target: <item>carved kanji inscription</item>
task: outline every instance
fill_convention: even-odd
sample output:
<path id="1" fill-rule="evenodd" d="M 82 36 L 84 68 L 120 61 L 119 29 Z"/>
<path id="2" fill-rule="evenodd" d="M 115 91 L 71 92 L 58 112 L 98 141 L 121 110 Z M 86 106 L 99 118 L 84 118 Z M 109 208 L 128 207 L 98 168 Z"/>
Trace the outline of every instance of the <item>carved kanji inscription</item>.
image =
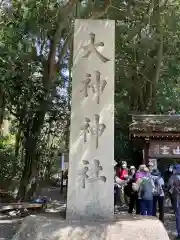
<path id="1" fill-rule="evenodd" d="M 102 165 L 101 165 L 99 160 L 98 159 L 94 159 L 92 164 L 88 163 L 90 162 L 86 160 L 82 160 L 83 165 L 84 165 L 83 169 L 79 171 L 78 175 L 80 176 L 81 186 L 83 188 L 87 187 L 86 186 L 86 182 L 92 182 L 99 181 L 106 182 L 107 180 L 105 176 L 100 174 L 103 169 Z"/>
<path id="2" fill-rule="evenodd" d="M 85 188 L 86 184 L 86 179 L 90 178 L 89 177 L 87 173 L 89 170 L 88 166 L 86 166 L 90 163 L 89 162 L 85 160 L 81 161 L 83 162 L 84 168 L 81 170 L 80 170 L 78 174 L 80 177 L 81 184 L 82 188 Z"/>
<path id="3" fill-rule="evenodd" d="M 90 82 L 91 84 L 91 74 L 88 74 L 88 72 L 85 76 L 85 80 L 82 81 L 82 82 L 84 85 L 83 90 L 82 88 L 81 92 L 84 92 L 84 97 L 88 97 L 88 88 L 92 87 L 91 86 Z"/>
<path id="4" fill-rule="evenodd" d="M 95 43 L 95 37 L 96 37 L 94 33 L 90 33 L 89 35 L 90 39 L 90 43 L 87 45 L 82 47 L 85 52 L 84 56 L 83 57 L 83 58 L 87 58 L 92 54 L 90 53 L 95 53 L 100 59 L 103 63 L 105 63 L 111 60 L 101 54 L 97 49 L 97 47 L 104 47 L 104 43 L 102 42 Z"/>
<path id="5" fill-rule="evenodd" d="M 106 127 L 105 124 L 101 123 L 100 122 L 100 116 L 97 114 L 94 115 L 95 123 L 96 124 L 91 127 L 91 129 L 92 136 L 93 134 L 96 138 L 96 148 L 98 148 L 99 144 L 99 138 L 103 133 Z"/>
<path id="6" fill-rule="evenodd" d="M 87 117 L 85 117 L 85 123 L 84 124 L 81 128 L 81 129 L 83 132 L 84 139 L 84 143 L 87 142 L 87 135 L 89 134 L 90 130 L 90 119 Z"/>
<path id="7" fill-rule="evenodd" d="M 82 82 L 84 85 L 83 90 L 82 88 L 81 92 L 84 92 L 84 97 L 88 97 L 88 89 L 91 88 L 94 95 L 95 93 L 96 97 L 96 103 L 99 104 L 100 102 L 100 97 L 104 90 L 107 84 L 107 81 L 105 80 L 101 80 L 101 73 L 99 71 L 95 71 L 95 81 L 92 81 L 91 78 L 91 74 L 87 73 L 86 72 L 85 80 L 82 81 Z"/>
<path id="8" fill-rule="evenodd" d="M 95 140 L 95 145 L 97 149 L 99 145 L 99 138 L 103 133 L 106 127 L 104 123 L 100 123 L 100 116 L 97 114 L 95 114 L 94 117 L 94 124 L 90 125 L 91 121 L 88 117 L 85 117 L 85 122 L 83 126 L 82 126 L 80 130 L 83 131 L 84 139 L 84 143 L 87 142 L 87 136 L 90 132 L 94 137 L 95 135 L 96 142 Z"/>

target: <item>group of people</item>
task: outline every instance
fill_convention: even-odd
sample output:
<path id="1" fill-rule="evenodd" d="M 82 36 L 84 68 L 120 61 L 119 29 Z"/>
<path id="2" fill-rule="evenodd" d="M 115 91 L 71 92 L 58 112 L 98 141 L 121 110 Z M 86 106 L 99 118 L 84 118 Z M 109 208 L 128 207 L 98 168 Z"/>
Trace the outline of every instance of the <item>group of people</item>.
<path id="1" fill-rule="evenodd" d="M 128 170 L 126 162 L 122 162 L 122 166 L 116 165 L 114 170 L 114 200 L 115 208 L 118 208 L 118 205 L 128 204 L 129 208 L 128 211 L 131 215 L 135 210 L 136 214 L 151 216 L 157 216 L 157 206 L 158 204 L 159 215 L 159 219 L 164 223 L 164 211 L 165 195 L 169 194 L 172 203 L 172 207 L 175 213 L 176 217 L 176 226 L 178 235 L 176 239 L 180 239 L 180 165 L 178 164 L 173 167 L 173 173 L 168 182 L 166 188 L 163 177 L 158 169 L 153 167 L 153 165 L 149 162 L 148 166 L 144 165 L 139 166 L 138 171 L 133 165 Z"/>

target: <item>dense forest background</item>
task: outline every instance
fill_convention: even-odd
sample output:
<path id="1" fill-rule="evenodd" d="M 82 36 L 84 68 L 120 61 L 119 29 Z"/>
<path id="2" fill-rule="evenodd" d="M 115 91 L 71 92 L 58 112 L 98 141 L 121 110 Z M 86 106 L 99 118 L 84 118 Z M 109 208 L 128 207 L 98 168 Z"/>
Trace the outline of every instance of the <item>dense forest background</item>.
<path id="1" fill-rule="evenodd" d="M 116 83 L 115 104 L 115 155 L 116 159 L 124 158 L 131 159 L 133 152 L 128 140 L 128 129 L 129 113 L 157 113 L 166 114 L 173 109 L 179 110 L 180 70 L 180 0 L 126 0 L 122 1 L 116 0 L 50 0 L 16 0 L 6 1 L 0 0 L 0 131 L 1 135 L 0 142 L 0 183 L 17 179 L 19 183 L 17 198 L 30 197 L 35 189 L 37 176 L 43 179 L 49 178 L 56 167 L 60 153 L 68 152 L 71 103 L 71 78 L 73 43 L 73 26 L 75 18 L 94 19 L 116 19 L 116 67 L 115 79 Z"/>

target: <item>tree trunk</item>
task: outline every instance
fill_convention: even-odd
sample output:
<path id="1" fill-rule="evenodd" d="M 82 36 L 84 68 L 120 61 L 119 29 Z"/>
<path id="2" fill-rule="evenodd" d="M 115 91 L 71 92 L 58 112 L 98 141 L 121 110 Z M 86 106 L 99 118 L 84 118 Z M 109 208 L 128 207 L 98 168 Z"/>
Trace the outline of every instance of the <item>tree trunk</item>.
<path id="1" fill-rule="evenodd" d="M 19 155 L 19 151 L 21 142 L 21 129 L 19 126 L 18 131 L 16 135 L 15 144 L 15 156 L 17 159 Z"/>
<path id="2" fill-rule="evenodd" d="M 152 92 L 151 107 L 150 106 L 151 113 L 156 113 L 156 101 L 157 89 L 157 85 L 159 81 L 161 68 L 161 65 L 163 57 L 163 36 L 161 36 L 160 43 L 159 42 L 159 47 L 157 55 L 157 61 L 156 65 L 155 74 L 153 81 L 152 88 Z"/>
<path id="3" fill-rule="evenodd" d="M 34 184 L 36 179 L 39 174 L 38 173 L 38 163 L 36 160 L 37 148 L 38 140 L 42 126 L 44 121 L 45 115 L 47 111 L 47 103 L 46 105 L 44 100 L 41 105 L 41 109 L 31 121 L 32 121 L 32 128 L 24 134 L 25 139 L 24 144 L 25 153 L 24 162 L 24 167 L 20 183 L 18 195 L 18 199 L 22 199 L 29 198 L 33 195 L 33 192 L 31 192 L 31 196 L 30 197 L 29 191 L 32 187 L 32 184 Z M 28 196 L 27 197 L 27 192 L 28 194 Z"/>
<path id="4" fill-rule="evenodd" d="M 40 154 L 36 154 L 38 153 L 36 151 L 35 163 L 34 167 L 32 163 L 32 168 L 31 183 L 29 186 L 29 189 L 28 187 L 27 192 L 25 196 L 27 196 L 24 198 L 28 199 L 32 199 L 31 198 L 36 196 L 36 193 L 38 189 L 39 185 L 39 177 L 40 163 L 39 165 L 40 159 Z"/>
<path id="5" fill-rule="evenodd" d="M 155 73 L 152 82 L 152 93 L 151 104 L 150 109 L 151 113 L 156 113 L 156 99 L 157 85 L 159 81 L 160 75 L 161 65 L 163 58 L 163 43 L 164 45 L 163 38 L 163 34 L 161 28 L 161 19 L 160 4 L 159 0 L 156 0 L 155 2 L 153 15 L 154 15 L 156 27 L 156 33 L 158 37 L 159 41 L 159 43 L 157 47 L 157 56 L 155 68 Z"/>
<path id="6" fill-rule="evenodd" d="M 5 106 L 5 97 L 4 92 L 2 87 L 0 87 L 0 132 L 2 135 L 2 127 L 4 118 Z"/>
<path id="7" fill-rule="evenodd" d="M 34 158 L 35 156 L 36 144 L 33 140 L 31 136 L 29 136 L 25 138 L 25 150 L 24 167 L 20 183 L 18 195 L 18 199 L 25 199 L 26 195 L 28 191 L 31 187 L 32 181 L 31 182 L 32 174 L 33 170 L 35 166 Z"/>
<path id="8" fill-rule="evenodd" d="M 71 93 L 72 79 L 71 77 L 72 75 L 73 56 L 73 41 L 71 41 L 69 45 L 70 54 L 68 64 L 69 76 L 69 80 L 67 88 L 68 98 L 67 103 L 67 107 L 68 111 L 66 124 L 65 135 L 65 150 L 68 151 L 69 149 L 69 145 L 70 129 L 70 120 L 71 104 Z"/>

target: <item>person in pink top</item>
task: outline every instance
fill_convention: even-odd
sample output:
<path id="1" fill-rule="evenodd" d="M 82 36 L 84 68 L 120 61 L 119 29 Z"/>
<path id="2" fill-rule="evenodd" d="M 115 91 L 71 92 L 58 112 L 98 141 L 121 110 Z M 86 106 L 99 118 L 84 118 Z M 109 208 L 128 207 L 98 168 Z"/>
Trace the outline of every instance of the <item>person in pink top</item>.
<path id="1" fill-rule="evenodd" d="M 137 181 L 145 176 L 145 171 L 144 170 L 146 167 L 146 165 L 141 165 L 140 164 L 139 169 L 136 173 L 135 177 L 136 181 Z"/>
<path id="2" fill-rule="evenodd" d="M 139 186 L 141 182 L 141 180 L 144 176 L 145 178 L 146 173 L 145 172 L 146 165 L 140 165 L 138 170 L 135 174 L 135 189 L 134 189 L 136 193 L 136 214 L 140 214 L 140 201 L 141 201 L 138 197 L 138 192 Z"/>

